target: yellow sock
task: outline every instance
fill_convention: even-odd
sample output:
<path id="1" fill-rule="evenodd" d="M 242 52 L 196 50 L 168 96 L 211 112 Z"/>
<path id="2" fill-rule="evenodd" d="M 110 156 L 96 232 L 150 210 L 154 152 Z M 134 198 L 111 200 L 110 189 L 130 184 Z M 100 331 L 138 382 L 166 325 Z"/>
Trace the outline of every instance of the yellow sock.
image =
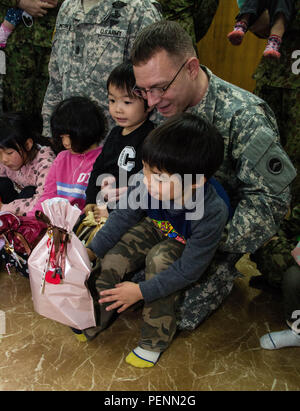
<path id="1" fill-rule="evenodd" d="M 88 341 L 85 335 L 84 334 L 84 333 L 80 334 L 76 334 L 76 337 L 78 341 L 82 342 L 86 342 Z"/>
<path id="2" fill-rule="evenodd" d="M 87 342 L 88 340 L 84 333 L 82 331 L 71 327 L 71 329 L 75 334 L 78 341 L 83 342 Z"/>
<path id="3" fill-rule="evenodd" d="M 158 352 L 154 352 L 143 349 L 141 347 L 137 347 L 129 353 L 125 360 L 126 362 L 127 363 L 135 367 L 140 368 L 148 368 L 153 367 L 156 363 L 160 355 L 160 353 Z"/>

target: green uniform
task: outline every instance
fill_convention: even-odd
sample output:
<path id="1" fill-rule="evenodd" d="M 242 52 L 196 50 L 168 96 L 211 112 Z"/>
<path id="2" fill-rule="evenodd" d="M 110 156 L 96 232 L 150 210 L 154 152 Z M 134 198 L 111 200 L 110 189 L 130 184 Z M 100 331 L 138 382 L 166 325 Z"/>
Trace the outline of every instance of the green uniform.
<path id="1" fill-rule="evenodd" d="M 252 260 L 256 262 L 258 270 L 262 273 L 265 281 L 270 285 L 279 288 L 282 286 L 283 277 L 286 271 L 295 264 L 295 259 L 291 256 L 291 251 L 295 248 L 300 236 L 300 203 L 293 208 L 290 216 L 282 222 L 280 229 L 277 236 L 265 246 L 257 251 L 253 257 L 252 255 Z"/>
<path id="2" fill-rule="evenodd" d="M 267 104 L 255 95 L 225 81 L 212 74 L 208 69 L 202 66 L 209 77 L 209 87 L 206 96 L 195 106 L 188 110 L 203 116 L 217 127 L 224 139 L 225 145 L 225 156 L 223 164 L 216 175 L 228 193 L 235 211 L 233 218 L 227 226 L 223 244 L 221 250 L 231 253 L 244 253 L 253 252 L 261 246 L 276 233 L 278 225 L 284 217 L 288 210 L 290 195 L 289 185 L 295 177 L 296 173 L 292 164 L 279 142 L 279 134 L 274 114 Z"/>
<path id="3" fill-rule="evenodd" d="M 160 6 L 158 2 L 147 0 L 132 0 L 128 2 L 110 0 L 100 1 L 85 14 L 81 0 L 65 0 L 57 17 L 56 29 L 49 67 L 50 82 L 46 93 L 43 107 L 44 129 L 44 136 L 50 136 L 49 120 L 55 106 L 62 100 L 74 95 L 86 95 L 103 107 L 106 113 L 108 113 L 106 82 L 109 75 L 113 68 L 129 57 L 129 52 L 133 42 L 139 30 L 152 23 L 161 19 Z"/>
<path id="4" fill-rule="evenodd" d="M 183 28 L 187 31 L 192 38 L 195 46 L 207 32 L 215 15 L 220 0 L 193 0 L 195 1 L 187 0 L 159 0 L 162 7 L 164 17 L 168 20 L 174 20 L 181 24 Z"/>
<path id="5" fill-rule="evenodd" d="M 7 45 L 4 50 L 6 55 L 6 74 L 4 78 L 3 90 L 4 94 L 3 102 L 4 110 L 11 111 L 28 110 L 34 112 L 41 112 L 43 101 L 49 78 L 48 75 L 48 64 L 51 51 L 51 46 L 52 36 L 55 25 L 56 15 L 63 0 L 59 0 L 57 8 L 48 10 L 47 15 L 41 18 L 34 18 L 32 27 L 26 27 L 23 22 L 18 25 L 8 39 Z M 0 0 L 0 19 L 3 21 L 8 8 L 16 6 L 16 0 Z"/>
<path id="6" fill-rule="evenodd" d="M 224 139 L 225 147 L 224 162 L 215 176 L 223 185 L 230 197 L 234 211 L 234 215 L 225 228 L 224 235 L 219 248 L 213 260 L 206 273 L 198 283 L 186 290 L 182 300 L 179 304 L 178 321 L 178 327 L 182 329 L 193 329 L 217 308 L 231 292 L 235 279 L 239 274 L 234 265 L 244 253 L 252 253 L 260 247 L 277 232 L 278 227 L 288 210 L 290 199 L 290 191 L 289 187 L 296 174 L 294 167 L 279 142 L 279 134 L 274 114 L 267 104 L 256 96 L 217 77 L 206 68 L 202 66 L 209 78 L 209 86 L 206 95 L 197 105 L 187 110 L 193 113 L 203 116 L 217 127 Z"/>
<path id="7" fill-rule="evenodd" d="M 254 92 L 268 103 L 274 112 L 277 120 L 282 144 L 290 157 L 295 167 L 300 171 L 300 71 L 300 0 L 295 0 L 295 17 L 287 28 L 282 40 L 280 51 L 281 57 L 279 61 L 275 61 L 271 59 L 262 59 L 254 75 L 256 82 L 256 87 Z M 299 173 L 292 186 L 292 192 L 293 196 L 292 203 L 294 205 L 300 203 L 300 177 Z"/>

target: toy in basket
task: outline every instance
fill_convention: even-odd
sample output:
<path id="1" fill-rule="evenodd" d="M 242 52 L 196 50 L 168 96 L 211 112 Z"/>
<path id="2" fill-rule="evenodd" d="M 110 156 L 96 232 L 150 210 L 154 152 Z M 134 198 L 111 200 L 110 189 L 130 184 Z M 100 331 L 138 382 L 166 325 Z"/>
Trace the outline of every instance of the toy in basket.
<path id="1" fill-rule="evenodd" d="M 34 307 L 36 312 L 48 318 L 80 330 L 95 326 L 94 306 L 92 297 L 86 285 L 91 269 L 91 265 L 85 248 L 72 230 L 81 212 L 77 207 L 71 205 L 65 198 L 54 198 L 42 202 L 43 212 L 36 212 L 36 218 L 47 223 L 47 232 L 32 252 L 28 260 L 29 275 Z"/>

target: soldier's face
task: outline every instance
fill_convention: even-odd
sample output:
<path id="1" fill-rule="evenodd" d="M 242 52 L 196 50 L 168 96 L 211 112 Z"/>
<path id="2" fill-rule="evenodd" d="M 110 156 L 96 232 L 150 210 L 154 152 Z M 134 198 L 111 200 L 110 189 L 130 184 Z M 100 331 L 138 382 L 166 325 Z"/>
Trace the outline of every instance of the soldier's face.
<path id="1" fill-rule="evenodd" d="M 175 79 L 165 92 L 160 96 L 154 95 L 150 90 L 155 87 L 166 88 L 178 71 L 180 67 L 185 61 L 178 62 L 178 59 L 171 58 L 165 50 L 162 50 L 158 52 L 145 63 L 134 66 L 134 72 L 136 80 L 136 86 L 147 91 L 148 106 L 155 106 L 160 113 L 165 117 L 169 117 L 182 112 L 191 105 L 193 93 L 191 89 L 192 85 L 191 81 L 192 81 L 190 70 L 190 59 L 188 59 L 186 63 L 182 68 Z"/>

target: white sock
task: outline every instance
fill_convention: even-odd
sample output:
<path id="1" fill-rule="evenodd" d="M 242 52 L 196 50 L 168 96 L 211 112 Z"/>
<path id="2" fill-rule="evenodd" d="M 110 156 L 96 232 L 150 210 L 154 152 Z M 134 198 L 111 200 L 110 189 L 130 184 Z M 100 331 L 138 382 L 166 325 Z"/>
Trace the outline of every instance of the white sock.
<path id="1" fill-rule="evenodd" d="M 155 364 L 157 361 L 160 355 L 160 352 L 155 352 L 144 349 L 138 346 L 133 350 L 131 351 L 133 351 L 135 355 L 144 360 L 151 362 Z"/>
<path id="2" fill-rule="evenodd" d="M 300 348 L 300 335 L 296 334 L 293 330 L 287 329 L 282 331 L 269 333 L 264 335 L 260 338 L 260 344 L 262 348 L 271 350 L 275 349 L 279 349 L 284 347 L 288 347 L 299 346 Z"/>

